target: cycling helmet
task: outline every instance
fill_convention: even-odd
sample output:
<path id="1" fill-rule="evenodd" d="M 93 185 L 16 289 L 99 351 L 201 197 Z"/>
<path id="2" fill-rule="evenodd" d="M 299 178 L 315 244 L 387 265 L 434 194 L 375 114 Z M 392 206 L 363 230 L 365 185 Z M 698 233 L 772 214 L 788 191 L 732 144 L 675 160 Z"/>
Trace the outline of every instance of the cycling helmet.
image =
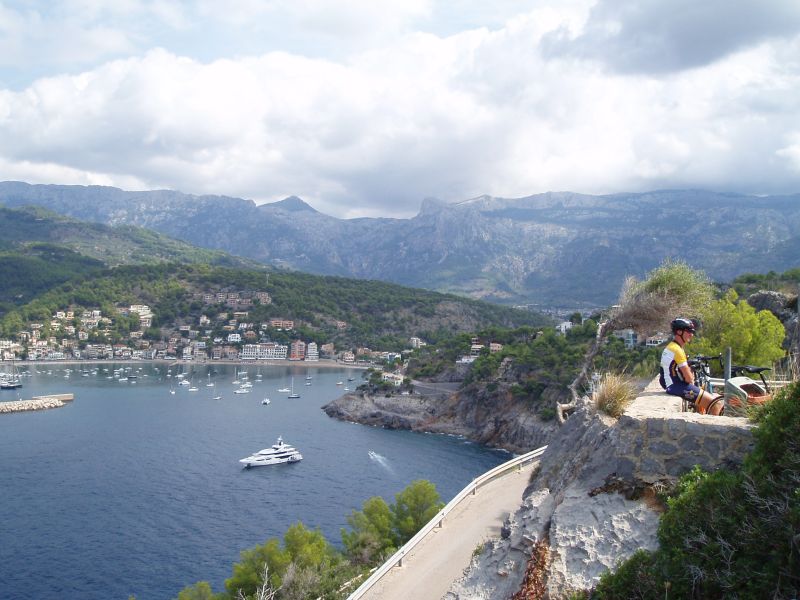
<path id="1" fill-rule="evenodd" d="M 679 317 L 671 321 L 671 328 L 673 333 L 682 330 L 689 331 L 695 333 L 697 328 L 697 324 L 695 320 Z"/>

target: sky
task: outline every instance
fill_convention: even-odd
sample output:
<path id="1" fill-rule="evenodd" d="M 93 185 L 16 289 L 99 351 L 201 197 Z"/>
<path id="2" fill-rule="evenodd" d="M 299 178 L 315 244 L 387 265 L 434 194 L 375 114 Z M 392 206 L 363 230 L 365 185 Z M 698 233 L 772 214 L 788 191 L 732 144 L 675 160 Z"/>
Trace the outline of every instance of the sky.
<path id="1" fill-rule="evenodd" d="M 270 203 L 295 194 L 323 213 L 338 217 L 413 217 L 426 196 L 454 203 L 483 195 L 517 198 L 551 190 L 595 194 L 688 188 L 762 195 L 800 192 L 800 3 L 796 0 L 425 0 L 52 0 L 0 1 L 0 180 L 87 185 L 109 185 L 129 190 L 170 189 L 196 195 L 219 194 Z"/>

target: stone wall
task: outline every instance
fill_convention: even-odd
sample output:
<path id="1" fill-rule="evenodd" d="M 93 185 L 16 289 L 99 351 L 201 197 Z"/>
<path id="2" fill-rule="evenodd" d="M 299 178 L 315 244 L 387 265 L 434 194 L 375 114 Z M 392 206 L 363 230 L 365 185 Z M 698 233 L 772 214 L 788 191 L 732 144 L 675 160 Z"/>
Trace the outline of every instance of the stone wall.
<path id="1" fill-rule="evenodd" d="M 680 399 L 663 392 L 655 380 L 645 389 L 620 418 L 616 424 L 619 434 L 620 442 L 617 447 L 616 471 L 618 476 L 649 482 L 661 479 L 678 477 L 696 465 L 708 470 L 740 464 L 743 458 L 752 448 L 752 426 L 744 417 L 724 418 L 681 412 Z"/>

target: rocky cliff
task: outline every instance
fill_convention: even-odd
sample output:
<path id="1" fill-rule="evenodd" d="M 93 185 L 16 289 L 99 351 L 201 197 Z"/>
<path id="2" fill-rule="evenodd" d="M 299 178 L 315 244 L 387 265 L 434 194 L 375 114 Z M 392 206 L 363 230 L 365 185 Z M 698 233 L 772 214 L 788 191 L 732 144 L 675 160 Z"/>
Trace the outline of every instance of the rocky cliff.
<path id="1" fill-rule="evenodd" d="M 679 400 L 663 393 L 654 380 L 617 421 L 599 414 L 589 405 L 582 406 L 553 437 L 535 475 L 523 496 L 521 508 L 507 519 L 501 538 L 487 542 L 484 552 L 474 559 L 462 578 L 455 582 L 446 596 L 448 600 L 509 598 L 520 589 L 527 571 L 534 565 L 537 580 L 549 598 L 564 598 L 572 591 L 590 589 L 602 573 L 641 548 L 654 549 L 657 544 L 656 531 L 661 510 L 655 491 L 672 483 L 695 464 L 709 470 L 739 464 L 752 445 L 751 428 L 746 419 L 708 416 L 680 412 Z M 540 560 L 537 564 L 530 560 L 533 554 Z"/>
<path id="2" fill-rule="evenodd" d="M 484 393 L 475 393 L 468 391 L 451 391 L 454 386 L 445 384 L 418 384 L 417 389 L 421 392 L 410 395 L 374 395 L 363 392 L 356 392 L 345 395 L 322 407 L 329 416 L 342 420 L 380 427 L 460 435 L 475 442 L 520 453 L 546 445 L 557 428 L 554 421 L 542 421 L 531 408 L 527 401 L 506 395 L 488 401 Z M 546 391 L 543 401 L 553 405 L 555 391 Z"/>

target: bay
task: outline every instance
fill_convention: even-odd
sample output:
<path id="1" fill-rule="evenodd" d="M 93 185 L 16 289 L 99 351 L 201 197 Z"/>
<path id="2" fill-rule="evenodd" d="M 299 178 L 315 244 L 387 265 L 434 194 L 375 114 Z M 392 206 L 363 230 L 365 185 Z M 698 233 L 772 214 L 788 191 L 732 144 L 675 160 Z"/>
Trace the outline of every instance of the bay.
<path id="1" fill-rule="evenodd" d="M 60 409 L 0 415 L 0 495 L 4 516 L 0 523 L 0 595 L 5 598 L 127 599 L 132 594 L 139 600 L 174 598 L 183 587 L 205 579 L 218 593 L 242 550 L 280 536 L 295 521 L 319 530 L 337 547 L 348 514 L 373 495 L 389 501 L 415 478 L 433 481 L 446 502 L 476 476 L 509 458 L 507 453 L 477 446 L 455 437 L 386 430 L 331 420 L 319 407 L 359 384 L 361 370 L 294 365 L 247 367 L 252 392 L 234 395 L 237 365 L 174 365 L 168 378 L 166 365 L 144 363 L 75 365 L 39 364 L 19 369 L 27 372 L 22 390 L 2 390 L 0 402 L 50 393 L 75 393 L 75 401 Z M 303 462 L 244 470 L 237 460 L 274 443 L 279 435 L 303 452 Z M 277 390 L 292 385 L 302 397 L 291 400 Z M 193 386 L 179 386 L 175 375 L 182 371 Z M 137 376 L 122 382 L 113 376 L 117 374 Z"/>

